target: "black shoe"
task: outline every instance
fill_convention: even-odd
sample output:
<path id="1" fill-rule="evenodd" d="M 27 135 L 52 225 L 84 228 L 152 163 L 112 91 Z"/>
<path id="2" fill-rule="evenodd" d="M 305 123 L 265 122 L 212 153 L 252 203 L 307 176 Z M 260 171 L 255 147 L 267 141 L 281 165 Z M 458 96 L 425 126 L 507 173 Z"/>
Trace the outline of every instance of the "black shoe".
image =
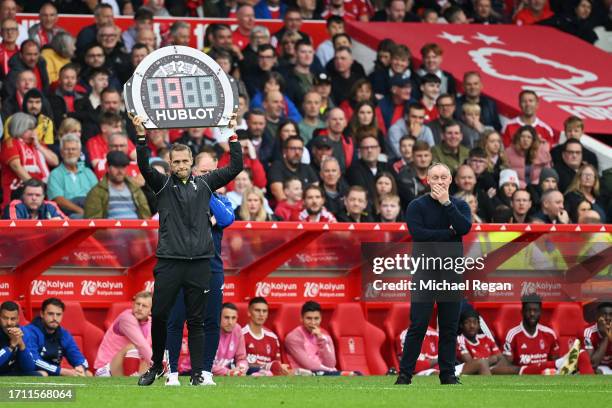
<path id="1" fill-rule="evenodd" d="M 440 378 L 440 383 L 443 385 L 461 385 L 462 383 L 460 382 L 458 377 L 454 376 L 448 376 L 450 377 Z"/>
<path id="2" fill-rule="evenodd" d="M 406 374 L 400 372 L 397 379 L 395 383 L 395 385 L 410 385 L 411 383 L 411 377 Z"/>
<path id="3" fill-rule="evenodd" d="M 191 376 L 190 383 L 190 385 L 197 386 L 203 385 L 204 381 L 204 378 L 201 372 Z"/>
<path id="4" fill-rule="evenodd" d="M 158 378 L 165 374 L 165 370 L 163 366 L 151 366 L 144 374 L 139 377 L 138 384 L 140 386 L 148 386 L 152 384 Z"/>

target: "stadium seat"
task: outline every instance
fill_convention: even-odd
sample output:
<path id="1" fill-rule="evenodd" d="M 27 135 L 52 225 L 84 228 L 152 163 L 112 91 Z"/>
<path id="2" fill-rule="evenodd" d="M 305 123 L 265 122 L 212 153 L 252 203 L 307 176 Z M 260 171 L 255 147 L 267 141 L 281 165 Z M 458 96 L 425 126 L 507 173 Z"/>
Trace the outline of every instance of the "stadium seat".
<path id="1" fill-rule="evenodd" d="M 367 321 L 364 316 L 360 303 L 343 303 L 338 305 L 331 319 L 330 324 L 331 333 L 335 340 L 337 347 L 337 367 L 341 370 L 359 371 L 365 375 L 384 375 L 387 371 L 387 367 L 381 354 L 381 347 L 385 341 L 385 335 L 383 331 Z"/>
<path id="2" fill-rule="evenodd" d="M 504 304 L 500 307 L 496 317 L 491 325 L 499 344 L 503 344 L 507 333 L 510 329 L 518 324 L 522 321 L 521 312 L 521 304 L 515 303 L 510 304 Z"/>
<path id="3" fill-rule="evenodd" d="M 76 343 L 84 355 L 88 362 L 91 368 L 95 360 L 98 349 L 105 333 L 98 327 L 86 320 L 83 310 L 79 302 L 73 301 L 66 301 L 62 325 L 73 336 Z"/>
<path id="4" fill-rule="evenodd" d="M 238 303 L 234 303 L 238 309 L 238 322 L 242 328 L 243 327 L 248 323 L 248 303 L 246 302 L 236 302 Z"/>
<path id="5" fill-rule="evenodd" d="M 21 326 L 25 326 L 31 322 L 25 317 L 24 309 L 24 307 L 21 303 L 17 302 L 17 303 L 19 307 L 19 325 Z"/>
<path id="6" fill-rule="evenodd" d="M 120 313 L 127 309 L 132 309 L 132 302 L 127 302 L 121 302 L 113 303 L 108 310 L 106 317 L 104 321 L 104 329 L 107 330 Z"/>
<path id="7" fill-rule="evenodd" d="M 281 344 L 281 356 L 283 362 L 288 362 L 287 355 L 284 346 L 284 340 L 288 333 L 301 324 L 300 313 L 301 315 L 301 304 L 297 303 L 286 303 L 281 305 L 271 326 L 273 330 L 277 335 Z"/>
<path id="8" fill-rule="evenodd" d="M 397 356 L 399 352 L 396 347 L 397 341 L 396 341 L 402 331 L 408 327 L 410 320 L 410 304 L 403 302 L 401 303 L 394 303 L 388 313 L 387 317 L 384 322 L 383 325 L 387 338 L 387 343 L 390 350 L 391 361 L 393 366 L 398 369 L 399 363 Z"/>
<path id="9" fill-rule="evenodd" d="M 583 331 L 588 324 L 584 321 L 582 308 L 579 304 L 573 303 L 559 303 L 554 310 L 551 319 L 550 324 L 552 328 L 556 332 L 559 337 L 560 350 L 560 354 L 565 354 L 576 338 L 582 339 Z"/>

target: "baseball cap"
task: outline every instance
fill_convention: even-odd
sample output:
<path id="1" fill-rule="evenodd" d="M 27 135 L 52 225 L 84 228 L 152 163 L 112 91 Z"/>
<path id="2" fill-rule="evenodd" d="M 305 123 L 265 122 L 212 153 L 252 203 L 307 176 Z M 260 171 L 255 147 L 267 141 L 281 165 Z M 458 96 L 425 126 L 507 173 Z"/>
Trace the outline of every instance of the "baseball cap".
<path id="1" fill-rule="evenodd" d="M 331 80 L 328 74 L 327 74 L 323 72 L 315 76 L 313 80 L 314 85 L 327 84 L 331 84 Z"/>
<path id="2" fill-rule="evenodd" d="M 315 148 L 320 148 L 318 149 L 325 148 L 332 148 L 332 143 L 330 139 L 326 136 L 319 136 L 315 137 L 311 145 Z"/>
<path id="3" fill-rule="evenodd" d="M 390 83 L 391 86 L 396 86 L 403 87 L 408 85 L 412 85 L 409 77 L 404 77 L 401 75 L 395 75 L 391 78 Z"/>
<path id="4" fill-rule="evenodd" d="M 123 152 L 119 151 L 112 151 L 108 153 L 106 157 L 108 166 L 121 167 L 125 167 L 129 165 L 130 161 L 129 157 Z"/>

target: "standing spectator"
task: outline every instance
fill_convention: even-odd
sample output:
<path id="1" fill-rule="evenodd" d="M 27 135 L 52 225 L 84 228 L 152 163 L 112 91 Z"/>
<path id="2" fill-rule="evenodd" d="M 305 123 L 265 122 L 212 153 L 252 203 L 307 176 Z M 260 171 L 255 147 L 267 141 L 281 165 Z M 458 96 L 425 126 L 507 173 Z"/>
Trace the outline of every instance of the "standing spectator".
<path id="1" fill-rule="evenodd" d="M 345 32 L 345 26 L 344 21 L 342 17 L 336 16 L 331 16 L 326 20 L 326 25 L 327 33 L 329 38 L 322 42 L 318 47 L 316 51 L 316 56 L 319 60 L 322 66 L 326 66 L 326 65 L 334 56 L 334 48 L 333 43 L 331 39 L 335 37 L 335 35 L 340 34 Z"/>
<path id="2" fill-rule="evenodd" d="M 131 52 L 134 45 L 139 42 L 137 38 L 139 31 L 144 30 L 153 30 L 153 13 L 150 8 L 144 7 L 139 7 L 134 14 L 134 24 L 124 31 L 121 37 L 121 39 L 127 51 L 127 52 Z"/>
<path id="3" fill-rule="evenodd" d="M 439 44 L 433 43 L 428 43 L 423 46 L 420 51 L 422 57 L 423 65 L 417 72 L 422 81 L 426 74 L 432 74 L 436 76 L 440 79 L 440 93 L 455 95 L 456 91 L 456 84 L 452 75 L 448 72 L 441 69 L 443 58 L 443 50 Z"/>
<path id="4" fill-rule="evenodd" d="M 286 198 L 285 200 L 278 202 L 274 212 L 276 216 L 285 221 L 297 221 L 299 214 L 302 209 L 302 203 L 303 189 L 302 182 L 297 177 L 293 177 L 286 178 L 283 182 L 283 192 Z"/>
<path id="5" fill-rule="evenodd" d="M 238 7 L 236 14 L 237 26 L 232 35 L 232 41 L 241 51 L 248 46 L 251 32 L 255 25 L 255 13 L 253 7 L 247 4 L 243 4 Z"/>
<path id="6" fill-rule="evenodd" d="M 2 91 L 4 96 L 10 96 L 14 94 L 16 80 L 20 72 L 27 70 L 31 70 L 35 74 L 36 80 L 35 86 L 44 93 L 47 92 L 50 84 L 47 72 L 45 60 L 41 57 L 39 47 L 33 40 L 27 40 L 21 44 L 20 51 L 9 60 L 9 72 L 4 82 Z"/>
<path id="7" fill-rule="evenodd" d="M 283 142 L 282 159 L 274 162 L 271 167 L 268 174 L 269 176 L 270 192 L 277 202 L 281 202 L 287 198 L 283 190 L 283 182 L 290 177 L 297 177 L 302 183 L 302 185 L 308 185 L 318 181 L 317 177 L 311 167 L 301 162 L 304 149 L 304 143 L 302 139 L 296 136 L 291 136 Z"/>
<path id="8" fill-rule="evenodd" d="M 63 28 L 57 26 L 58 15 L 58 11 L 55 4 L 47 1 L 40 7 L 39 14 L 39 20 L 40 22 L 33 25 L 28 29 L 28 34 L 29 38 L 37 42 L 40 47 L 43 47 L 51 43 L 55 35 L 59 34 L 60 32 L 64 32 Z"/>
<path id="9" fill-rule="evenodd" d="M 96 43 L 98 30 L 103 26 L 114 24 L 113 10 L 111 5 L 104 3 L 99 3 L 95 6 L 94 13 L 95 23 L 81 29 L 77 37 L 76 46 L 77 52 L 76 50 L 77 56 L 82 57 L 90 45 Z"/>
<path id="10" fill-rule="evenodd" d="M 527 125 L 532 126 L 536 131 L 541 140 L 547 142 L 550 148 L 556 146 L 559 141 L 559 135 L 554 133 L 551 127 L 537 117 L 537 112 L 539 105 L 539 99 L 536 93 L 530 90 L 522 90 L 519 95 L 519 103 L 521 111 L 520 115 L 508 121 L 505 126 L 503 132 L 503 138 L 504 144 L 507 148 L 511 144 L 513 136 L 518 129 Z"/>
<path id="11" fill-rule="evenodd" d="M 262 191 L 256 187 L 245 189 L 240 206 L 236 208 L 235 213 L 236 220 L 245 221 L 279 221 L 279 219 L 276 215 L 268 213 L 266 209 L 266 202 Z"/>
<path id="12" fill-rule="evenodd" d="M 584 121 L 576 116 L 569 116 L 564 122 L 564 134 L 566 138 L 566 142 L 571 139 L 580 140 L 584 134 Z M 586 162 L 592 164 L 595 168 L 599 169 L 597 156 L 592 152 L 587 149 L 582 145 L 582 159 Z M 562 154 L 565 149 L 565 144 L 559 144 L 551 149 L 551 154 L 553 162 L 556 165 L 562 161 Z"/>
<path id="13" fill-rule="evenodd" d="M 73 133 L 69 133 L 60 138 L 60 151 L 62 163 L 50 173 L 48 187 L 48 198 L 56 202 L 65 213 L 74 218 L 81 217 L 84 213 L 84 208 L 85 198 L 89 192 L 98 182 L 94 173 L 83 162 L 79 160 L 81 153 L 81 144 L 80 137 Z"/>
<path id="14" fill-rule="evenodd" d="M 433 161 L 430 145 L 422 141 L 418 141 L 414 143 L 412 151 L 413 160 L 411 165 L 407 165 L 401 168 L 396 177 L 397 181 L 399 194 L 404 206 L 408 205 L 413 199 L 427 192 L 428 187 L 427 180 L 427 171 Z"/>
<path id="15" fill-rule="evenodd" d="M 547 0 L 527 0 L 523 2 L 524 6 L 519 12 L 514 15 L 513 22 L 517 25 L 532 25 L 549 18 L 553 16 L 553 12 L 551 11 Z"/>
<path id="16" fill-rule="evenodd" d="M 19 52 L 19 45 L 17 44 L 17 40 L 19 33 L 19 26 L 16 20 L 12 19 L 4 19 L 0 25 L 0 33 L 2 37 L 2 42 L 0 45 L 0 78 L 5 78 L 8 74 L 10 69 L 9 64 L 10 59 Z"/>
<path id="17" fill-rule="evenodd" d="M 443 130 L 442 143 L 433 147 L 432 150 L 433 160 L 444 164 L 449 167 L 452 171 L 456 171 L 459 166 L 469 157 L 469 150 L 464 146 L 460 144 L 463 137 L 460 125 L 456 121 L 448 120 L 442 127 Z"/>
<path id="18" fill-rule="evenodd" d="M 321 95 L 314 90 L 310 90 L 304 95 L 302 109 L 303 114 L 302 119 L 298 124 L 300 134 L 306 144 L 308 144 L 312 138 L 314 130 L 325 128 L 325 122 L 321 119 L 320 110 L 322 99 Z"/>
<path id="19" fill-rule="evenodd" d="M 28 179 L 24 184 L 21 200 L 12 200 L 8 206 L 6 206 L 3 217 L 5 219 L 34 219 L 38 220 L 61 219 L 67 218 L 64 215 L 55 203 L 45 200 L 45 187 L 43 182 L 37 179 Z"/>
<path id="20" fill-rule="evenodd" d="M 559 190 L 566 191 L 573 180 L 574 180 L 578 170 L 583 165 L 583 145 L 576 139 L 569 139 L 564 143 L 562 145 L 562 151 L 560 160 L 555 163 L 554 168 L 559 176 Z"/>
<path id="21" fill-rule="evenodd" d="M 336 105 L 339 105 L 340 103 L 348 98 L 350 90 L 356 81 L 364 77 L 363 73 L 358 70 L 356 72 L 352 69 L 354 61 L 351 48 L 342 46 L 335 50 L 335 54 L 333 60 L 333 69 L 329 72 L 332 85 L 332 97 Z"/>
<path id="22" fill-rule="evenodd" d="M 223 303 L 221 311 L 221 332 L 217 351 L 212 369 L 212 374 L 220 376 L 240 376 L 245 375 L 248 369 L 248 363 L 246 356 L 245 340 L 243 335 L 241 326 L 237 323 L 238 317 L 238 309 L 233 303 Z"/>
<path id="23" fill-rule="evenodd" d="M 0 304 L 0 376 L 33 375 L 40 375 L 36 370 L 34 359 L 26 344 L 27 338 L 22 328 L 19 324 L 19 305 L 12 301 L 6 301 Z"/>
<path id="24" fill-rule="evenodd" d="M 336 216 L 344 209 L 344 199 L 349 188 L 345 180 L 343 179 L 339 163 L 335 157 L 331 156 L 332 157 L 325 157 L 322 161 L 319 176 L 321 180 L 321 184 L 325 194 L 326 207 Z"/>
<path id="25" fill-rule="evenodd" d="M 325 206 L 325 194 L 322 188 L 318 185 L 311 184 L 305 188 L 303 198 L 303 209 L 298 216 L 298 220 L 302 222 L 318 222 L 333 223 L 337 222 L 335 217 Z"/>
<path id="26" fill-rule="evenodd" d="M 367 192 L 369 197 L 374 201 L 376 197 L 376 186 L 375 179 L 380 173 L 384 172 L 391 173 L 392 171 L 388 163 L 379 161 L 379 157 L 381 150 L 378 140 L 374 137 L 365 137 L 360 141 L 359 146 L 360 159 L 353 162 L 347 171 L 346 175 L 348 183 L 352 186 L 362 186 Z"/>
<path id="27" fill-rule="evenodd" d="M 64 304 L 60 299 L 52 297 L 44 300 L 42 304 L 40 314 L 28 325 L 23 329 L 29 333 L 27 346 L 32 351 L 38 371 L 44 376 L 50 375 L 59 376 L 77 376 L 84 377 L 93 375 L 88 370 L 88 363 L 72 336 L 65 328 L 61 327 L 65 308 Z M 62 366 L 64 356 L 73 368 Z"/>
<path id="28" fill-rule="evenodd" d="M 130 159 L 125 153 L 118 151 L 112 151 L 107 154 L 107 173 L 98 184 L 91 189 L 86 198 L 84 208 L 84 218 L 109 219 L 145 219 L 151 217 L 151 213 L 145 196 L 142 190 L 131 179 L 126 176 L 126 168 L 130 163 Z"/>
<path id="29" fill-rule="evenodd" d="M 548 144 L 539 138 L 534 127 L 530 126 L 521 126 L 514 134 L 512 140 L 512 145 L 506 151 L 506 155 L 509 167 L 517 171 L 520 182 L 520 188 L 524 188 L 530 184 L 537 184 L 539 180 L 539 175 L 543 168 L 551 167 L 551 159 Z"/>
<path id="30" fill-rule="evenodd" d="M 564 197 L 562 193 L 556 190 L 548 190 L 542 193 L 540 211 L 534 214 L 532 218 L 548 224 L 567 224 L 571 222 L 568 213 L 564 207 Z"/>
<path id="31" fill-rule="evenodd" d="M 338 222 L 362 223 L 367 222 L 373 222 L 374 218 L 367 212 L 368 198 L 368 192 L 364 187 L 357 185 L 349 187 L 344 199 L 344 208 L 336 214 Z"/>
<path id="32" fill-rule="evenodd" d="M 580 167 L 568 188 L 564 198 L 565 206 L 570 214 L 577 214 L 577 208 L 582 201 L 586 201 L 591 204 L 591 209 L 597 212 L 600 216 L 601 221 L 607 219 L 604 205 L 599 198 L 600 182 L 596 169 L 591 164 L 585 164 Z M 577 216 L 571 219 L 578 223 Z"/>
<path id="33" fill-rule="evenodd" d="M 368 22 L 370 18 L 370 13 L 371 11 L 368 3 L 364 0 L 351 0 L 347 1 L 343 0 L 326 0 L 325 10 L 321 14 L 322 19 L 326 19 L 332 16 L 337 16 L 341 17 L 346 21 L 357 21 Z"/>
<path id="34" fill-rule="evenodd" d="M 532 202 L 530 193 L 526 190 L 519 189 L 514 192 L 511 199 L 512 219 L 512 223 L 528 223 L 528 215 L 532 207 Z"/>
<path id="35" fill-rule="evenodd" d="M 493 127 L 496 131 L 501 131 L 501 125 L 497 108 L 496 102 L 492 99 L 482 93 L 483 87 L 482 80 L 479 72 L 475 71 L 467 71 L 463 77 L 463 87 L 464 93 L 456 99 L 457 107 L 455 116 L 459 120 L 462 112 L 462 104 L 469 102 L 474 103 L 479 105 L 481 109 L 481 113 L 480 118 L 483 125 Z"/>

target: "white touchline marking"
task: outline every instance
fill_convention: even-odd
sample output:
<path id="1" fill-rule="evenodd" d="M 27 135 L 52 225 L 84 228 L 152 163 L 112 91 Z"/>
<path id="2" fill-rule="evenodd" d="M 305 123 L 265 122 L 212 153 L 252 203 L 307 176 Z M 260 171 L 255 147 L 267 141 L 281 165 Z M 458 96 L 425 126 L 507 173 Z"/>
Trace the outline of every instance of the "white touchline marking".
<path id="1" fill-rule="evenodd" d="M 54 386 L 86 386 L 89 384 L 77 383 L 66 383 L 44 382 L 0 382 L 0 385 L 4 386 L 11 385 L 20 385 L 41 386 L 45 386 L 49 385 Z"/>

